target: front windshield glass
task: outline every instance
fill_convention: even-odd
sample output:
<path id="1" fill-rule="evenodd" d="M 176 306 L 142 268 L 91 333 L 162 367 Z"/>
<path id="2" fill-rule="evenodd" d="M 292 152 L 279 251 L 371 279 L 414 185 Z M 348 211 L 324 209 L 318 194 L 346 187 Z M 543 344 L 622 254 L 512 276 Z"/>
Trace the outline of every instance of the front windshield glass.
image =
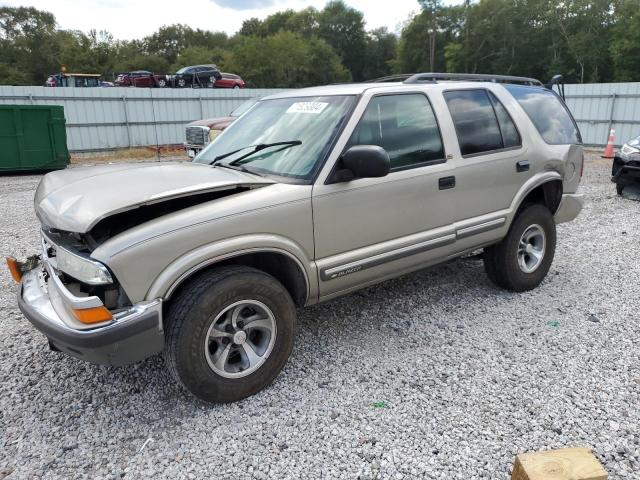
<path id="1" fill-rule="evenodd" d="M 260 99 L 258 98 L 253 98 L 246 101 L 241 104 L 229 114 L 232 117 L 238 117 L 245 113 L 248 110 Z"/>
<path id="2" fill-rule="evenodd" d="M 180 69 L 175 73 L 178 74 L 183 74 L 190 70 L 190 67 L 184 67 Z"/>
<path id="3" fill-rule="evenodd" d="M 307 180 L 311 178 L 324 157 L 349 110 L 355 100 L 355 96 L 318 96 L 306 97 L 284 98 L 260 101 L 248 112 L 237 120 L 210 144 L 194 161 L 200 163 L 212 163 L 218 157 L 240 149 L 238 152 L 219 160 L 221 164 L 234 163 L 237 159 L 237 164 L 257 172 Z M 290 145 L 285 148 L 281 145 L 261 150 L 249 155 L 252 146 L 298 140 L 300 144 Z"/>

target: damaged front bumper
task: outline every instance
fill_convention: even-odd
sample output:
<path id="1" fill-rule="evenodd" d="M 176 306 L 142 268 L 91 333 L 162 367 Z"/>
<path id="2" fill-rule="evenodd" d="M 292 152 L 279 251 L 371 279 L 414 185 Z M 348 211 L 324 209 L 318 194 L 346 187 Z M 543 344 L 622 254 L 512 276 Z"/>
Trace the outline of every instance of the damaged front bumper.
<path id="1" fill-rule="evenodd" d="M 619 184 L 626 185 L 640 182 L 640 154 L 636 154 L 628 155 L 621 153 L 614 157 L 612 168 L 612 176 L 611 178 L 612 182 Z"/>
<path id="2" fill-rule="evenodd" d="M 76 296 L 66 288 L 53 268 L 46 262 L 42 262 L 32 269 L 23 273 L 18 292 L 18 304 L 21 311 L 34 327 L 47 337 L 52 347 L 80 359 L 94 363 L 116 365 L 124 365 L 136 362 L 158 353 L 164 348 L 164 340 L 161 299 L 140 303 L 120 312 L 114 313 L 112 320 L 93 328 L 79 324 L 72 314 L 73 309 L 103 306 L 102 301 L 97 296 Z"/>

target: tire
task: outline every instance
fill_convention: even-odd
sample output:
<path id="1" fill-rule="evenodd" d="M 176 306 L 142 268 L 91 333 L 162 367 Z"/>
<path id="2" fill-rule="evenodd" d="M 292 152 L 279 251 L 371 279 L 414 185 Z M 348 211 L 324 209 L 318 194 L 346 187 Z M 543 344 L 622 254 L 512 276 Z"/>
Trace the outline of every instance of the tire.
<path id="1" fill-rule="evenodd" d="M 618 196 L 622 196 L 625 186 L 626 185 L 616 182 L 616 191 Z"/>
<path id="2" fill-rule="evenodd" d="M 157 85 L 159 88 L 163 88 L 166 87 L 166 80 L 162 79 L 161 79 L 157 81 Z"/>
<path id="3" fill-rule="evenodd" d="M 183 78 L 179 78 L 177 81 L 177 86 L 181 88 L 184 88 L 186 85 L 186 80 Z"/>
<path id="4" fill-rule="evenodd" d="M 539 204 L 533 204 L 522 209 L 513 222 L 506 237 L 500 243 L 484 249 L 484 260 L 485 270 L 491 282 L 505 289 L 517 292 L 528 291 L 538 286 L 546 276 L 553 260 L 556 244 L 556 228 L 553 216 L 546 206 Z M 529 245 L 526 250 L 521 247 L 521 240 Z"/>
<path id="5" fill-rule="evenodd" d="M 233 89 L 239 89 L 240 88 L 239 85 L 237 85 L 237 84 L 233 86 Z"/>
<path id="6" fill-rule="evenodd" d="M 217 403 L 234 402 L 256 393 L 271 383 L 285 365 L 293 347 L 296 312 L 294 304 L 287 290 L 271 275 L 253 268 L 242 266 L 228 266 L 202 273 L 183 287 L 172 302 L 167 315 L 165 361 L 174 378 L 187 390 L 196 397 L 206 402 Z M 257 318 L 261 326 L 251 328 L 252 318 Z M 238 324 L 230 322 L 234 314 Z M 245 317 L 248 324 L 241 325 Z M 249 355 L 253 351 L 253 363 Z M 270 331 L 268 325 L 274 326 Z"/>

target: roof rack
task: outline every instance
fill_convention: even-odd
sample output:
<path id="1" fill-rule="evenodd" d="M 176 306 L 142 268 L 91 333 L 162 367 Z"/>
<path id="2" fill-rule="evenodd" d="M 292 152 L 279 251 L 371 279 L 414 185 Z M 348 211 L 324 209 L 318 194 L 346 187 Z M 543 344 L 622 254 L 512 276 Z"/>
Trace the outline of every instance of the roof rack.
<path id="1" fill-rule="evenodd" d="M 544 85 L 537 79 L 525 77 L 497 75 L 475 74 L 441 73 L 419 73 L 411 75 L 402 82 L 406 84 L 425 83 L 435 83 L 440 80 L 449 81 L 484 81 L 498 83 L 511 83 L 544 87 Z"/>
<path id="2" fill-rule="evenodd" d="M 393 74 L 395 75 L 390 75 L 377 78 L 365 81 L 364 83 L 379 83 L 394 82 L 398 82 L 405 81 L 415 74 Z"/>

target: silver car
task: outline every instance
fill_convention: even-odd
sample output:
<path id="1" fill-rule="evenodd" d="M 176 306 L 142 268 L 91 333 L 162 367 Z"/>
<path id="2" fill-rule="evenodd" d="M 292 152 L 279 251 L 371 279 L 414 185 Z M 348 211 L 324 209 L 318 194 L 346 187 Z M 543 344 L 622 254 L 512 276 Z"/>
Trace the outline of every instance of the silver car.
<path id="1" fill-rule="evenodd" d="M 358 289 L 482 249 L 488 279 L 500 287 L 517 292 L 533 289 L 545 278 L 554 257 L 557 223 L 573 220 L 582 208 L 582 198 L 577 192 L 584 164 L 579 129 L 560 97 L 535 80 L 516 77 L 435 77 L 431 75 L 415 75 L 402 82 L 329 86 L 284 92 L 265 98 L 223 132 L 191 163 L 122 164 L 70 169 L 45 175 L 36 191 L 35 208 L 42 227 L 42 251 L 24 262 L 7 259 L 20 285 L 18 299 L 23 314 L 48 337 L 51 348 L 91 362 L 119 365 L 135 362 L 164 351 L 168 367 L 180 383 L 195 396 L 209 402 L 231 402 L 248 396 L 267 386 L 283 368 L 292 349 L 297 308 L 338 297 Z"/>

